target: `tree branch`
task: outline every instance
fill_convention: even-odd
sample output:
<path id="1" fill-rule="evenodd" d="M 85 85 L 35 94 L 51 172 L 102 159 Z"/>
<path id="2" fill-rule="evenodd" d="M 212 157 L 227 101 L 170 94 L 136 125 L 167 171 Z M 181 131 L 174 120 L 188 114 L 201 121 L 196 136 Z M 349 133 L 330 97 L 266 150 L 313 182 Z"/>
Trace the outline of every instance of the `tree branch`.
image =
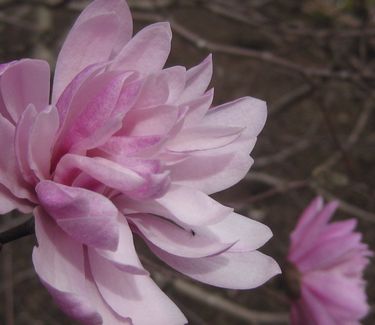
<path id="1" fill-rule="evenodd" d="M 4 244 L 11 242 L 29 235 L 34 234 L 35 231 L 34 216 L 23 223 L 19 225 L 4 231 L 0 233 L 0 251 Z"/>

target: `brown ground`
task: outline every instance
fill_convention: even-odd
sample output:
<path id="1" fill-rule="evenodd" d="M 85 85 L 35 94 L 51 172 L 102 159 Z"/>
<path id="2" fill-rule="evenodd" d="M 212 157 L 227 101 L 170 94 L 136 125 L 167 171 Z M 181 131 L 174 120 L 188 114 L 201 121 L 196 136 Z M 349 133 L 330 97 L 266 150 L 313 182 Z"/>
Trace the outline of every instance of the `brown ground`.
<path id="1" fill-rule="evenodd" d="M 328 199 L 335 197 L 344 202 L 336 218 L 357 217 L 366 242 L 375 250 L 375 175 L 374 162 L 375 134 L 374 95 L 372 90 L 375 80 L 375 7 L 370 0 L 368 6 L 361 6 L 365 1 L 301 0 L 214 0 L 210 1 L 156 0 L 132 0 L 137 29 L 152 21 L 173 19 L 174 38 L 172 51 L 168 65 L 178 64 L 188 66 L 196 64 L 210 52 L 214 53 L 214 71 L 215 102 L 220 103 L 248 95 L 264 99 L 269 103 L 269 118 L 253 153 L 255 164 L 246 180 L 228 191 L 216 196 L 222 202 L 235 207 L 239 212 L 257 219 L 270 226 L 275 234 L 263 250 L 282 262 L 288 243 L 288 236 L 302 208 L 319 192 Z M 83 1 L 70 1 L 60 6 L 58 1 L 0 0 L 0 63 L 23 57 L 43 57 L 53 62 L 64 35 L 78 13 L 76 7 L 82 7 Z M 29 237 L 6 246 L 0 254 L 1 279 L 0 284 L 0 325 L 13 317 L 16 325 L 59 324 L 74 324 L 61 314 L 35 276 L 31 262 L 31 251 L 36 239 Z M 186 288 L 200 287 L 204 292 L 197 292 L 201 297 L 210 293 L 250 310 L 264 311 L 267 318 L 277 312 L 287 312 L 288 306 L 276 280 L 256 290 L 246 291 L 224 290 L 194 283 L 194 287 L 186 286 L 187 279 L 178 276 L 157 262 L 155 278 L 185 313 L 192 324 L 260 324 L 265 323 L 241 319 L 237 310 L 233 316 L 225 309 L 210 305 L 210 300 L 193 298 Z M 373 310 L 363 324 L 375 324 L 375 266 L 373 261 L 366 273 L 369 301 Z M 0 221 L 4 228 L 16 219 L 3 217 Z"/>

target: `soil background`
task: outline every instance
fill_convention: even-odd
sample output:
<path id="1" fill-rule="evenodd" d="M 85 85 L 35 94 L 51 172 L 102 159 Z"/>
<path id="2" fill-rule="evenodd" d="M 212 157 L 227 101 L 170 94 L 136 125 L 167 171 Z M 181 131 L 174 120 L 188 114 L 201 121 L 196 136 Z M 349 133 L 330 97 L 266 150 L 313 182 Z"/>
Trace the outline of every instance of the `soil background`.
<path id="1" fill-rule="evenodd" d="M 375 130 L 374 97 L 375 71 L 375 5 L 372 1 L 306 0 L 199 0 L 134 0 L 129 2 L 134 15 L 136 31 L 153 22 L 167 20 L 172 22 L 173 37 L 172 50 L 166 66 L 179 65 L 191 67 L 213 52 L 214 76 L 211 84 L 215 89 L 215 104 L 220 104 L 247 95 L 267 100 L 269 109 L 268 119 L 252 154 L 256 162 L 245 179 L 234 187 L 215 196 L 220 202 L 234 207 L 236 211 L 267 224 L 274 231 L 274 237 L 261 250 L 282 263 L 288 247 L 289 235 L 300 213 L 309 201 L 319 194 L 328 200 L 337 199 L 342 203 L 334 219 L 358 218 L 358 228 L 363 234 L 363 240 L 375 251 Z M 244 324 L 282 324 L 288 312 L 288 300 L 277 277 L 258 289 L 246 291 L 218 289 L 192 281 L 176 273 L 149 255 L 142 243 L 137 243 L 139 251 L 145 256 L 149 269 L 158 283 L 185 313 L 191 324 L 237 325 Z M 53 67 L 60 47 L 70 27 L 87 1 L 0 0 L 0 63 L 25 57 L 47 59 Z M 33 325 L 76 324 L 60 312 L 36 276 L 31 263 L 31 251 L 37 240 L 32 235 L 5 246 L 0 254 L 0 324 Z M 362 324 L 375 324 L 375 258 L 366 271 L 367 289 L 371 311 Z M 0 218 L 0 231 L 22 221 L 26 217 L 13 214 Z M 241 309 L 232 309 L 225 305 L 219 305 L 223 301 Z M 240 314 L 244 307 L 249 312 L 245 315 Z"/>

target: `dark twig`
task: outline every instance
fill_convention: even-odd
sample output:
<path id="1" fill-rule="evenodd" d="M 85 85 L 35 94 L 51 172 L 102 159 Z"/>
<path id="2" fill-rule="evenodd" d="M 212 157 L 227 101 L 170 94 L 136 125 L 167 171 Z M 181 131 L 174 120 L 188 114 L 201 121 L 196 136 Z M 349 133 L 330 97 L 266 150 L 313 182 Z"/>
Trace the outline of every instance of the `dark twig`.
<path id="1" fill-rule="evenodd" d="M 32 217 L 25 222 L 19 225 L 9 229 L 0 233 L 0 251 L 3 245 L 29 235 L 34 234 L 35 230 L 34 218 Z"/>

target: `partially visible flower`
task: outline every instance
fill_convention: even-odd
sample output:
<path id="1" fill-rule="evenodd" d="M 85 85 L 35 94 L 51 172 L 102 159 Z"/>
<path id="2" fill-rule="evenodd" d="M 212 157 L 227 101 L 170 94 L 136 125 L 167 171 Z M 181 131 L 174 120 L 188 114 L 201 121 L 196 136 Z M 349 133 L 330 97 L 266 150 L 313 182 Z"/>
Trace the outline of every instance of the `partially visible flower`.
<path id="1" fill-rule="evenodd" d="M 355 219 L 350 219 L 345 221 L 329 222 L 338 206 L 337 201 L 324 205 L 322 198 L 318 197 L 308 206 L 301 216 L 295 229 L 291 235 L 291 244 L 288 256 L 288 260 L 291 264 L 287 270 L 289 272 L 294 268 L 290 274 L 294 275 L 294 281 L 298 281 L 298 286 L 293 288 L 294 298 L 292 302 L 291 317 L 292 325 L 340 325 L 359 324 L 359 320 L 366 316 L 369 308 L 365 291 L 365 282 L 363 278 L 363 272 L 369 261 L 370 252 L 367 245 L 361 242 L 362 234 L 354 231 L 357 223 Z"/>
<path id="2" fill-rule="evenodd" d="M 0 213 L 7 213 L 13 209 L 34 214 L 38 244 L 33 253 L 33 263 L 41 280 L 64 312 L 86 324 L 100 324 L 169 325 L 186 323 L 185 317 L 154 283 L 138 258 L 133 242 L 133 232 L 143 238 L 155 254 L 175 269 L 197 280 L 220 287 L 240 289 L 255 288 L 280 271 L 273 259 L 257 251 L 273 234 L 267 226 L 235 213 L 208 196 L 227 188 L 241 180 L 252 165 L 251 151 L 266 120 L 266 104 L 262 101 L 247 97 L 210 109 L 214 91 L 207 90 L 212 74 L 211 56 L 189 71 L 181 66 L 162 69 L 170 52 L 171 31 L 168 23 L 157 23 L 143 29 L 132 38 L 132 22 L 128 7 L 123 0 L 95 0 L 87 7 L 75 23 L 62 48 L 57 62 L 51 99 L 49 104 L 50 72 L 47 62 L 25 59 L 0 66 Z"/>

